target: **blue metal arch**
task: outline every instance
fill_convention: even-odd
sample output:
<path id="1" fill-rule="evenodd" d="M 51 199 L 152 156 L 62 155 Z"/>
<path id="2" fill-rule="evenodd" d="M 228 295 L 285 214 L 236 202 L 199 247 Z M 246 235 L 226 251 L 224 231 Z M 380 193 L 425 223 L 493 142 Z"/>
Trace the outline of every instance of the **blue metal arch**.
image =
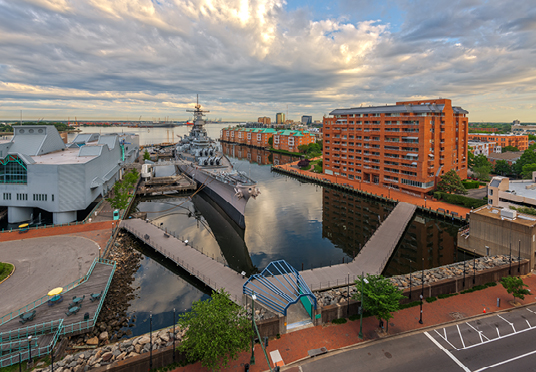
<path id="1" fill-rule="evenodd" d="M 309 297 L 316 310 L 317 306 L 317 299 L 301 276 L 299 272 L 283 260 L 273 261 L 259 274 L 252 275 L 243 285 L 243 293 L 250 296 L 256 295 L 260 303 L 273 310 L 287 316 L 287 310 L 289 306 L 296 303 L 303 297 Z"/>

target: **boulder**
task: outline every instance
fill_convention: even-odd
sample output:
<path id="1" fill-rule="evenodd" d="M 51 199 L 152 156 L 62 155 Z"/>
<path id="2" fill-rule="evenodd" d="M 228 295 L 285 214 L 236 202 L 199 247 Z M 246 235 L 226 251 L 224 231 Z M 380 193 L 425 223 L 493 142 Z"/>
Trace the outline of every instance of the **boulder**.
<path id="1" fill-rule="evenodd" d="M 110 352 L 107 352 L 102 355 L 102 359 L 104 362 L 108 362 L 113 356 L 114 355 Z"/>
<path id="2" fill-rule="evenodd" d="M 108 336 L 108 332 L 104 331 L 106 332 L 102 332 L 99 336 L 99 340 L 101 341 L 104 341 L 108 339 L 109 335 Z"/>
<path id="3" fill-rule="evenodd" d="M 142 345 L 146 344 L 150 342 L 150 338 L 149 335 L 145 335 L 143 336 L 138 340 L 138 344 L 142 344 Z"/>

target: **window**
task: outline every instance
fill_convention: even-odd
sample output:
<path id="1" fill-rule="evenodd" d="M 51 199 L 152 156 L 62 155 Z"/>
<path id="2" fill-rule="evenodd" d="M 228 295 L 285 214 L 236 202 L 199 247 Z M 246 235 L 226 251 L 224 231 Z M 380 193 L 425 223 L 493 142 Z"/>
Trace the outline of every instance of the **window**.
<path id="1" fill-rule="evenodd" d="M 27 183 L 27 174 L 26 165 L 15 155 L 9 155 L 5 158 L 0 160 L 0 183 Z"/>

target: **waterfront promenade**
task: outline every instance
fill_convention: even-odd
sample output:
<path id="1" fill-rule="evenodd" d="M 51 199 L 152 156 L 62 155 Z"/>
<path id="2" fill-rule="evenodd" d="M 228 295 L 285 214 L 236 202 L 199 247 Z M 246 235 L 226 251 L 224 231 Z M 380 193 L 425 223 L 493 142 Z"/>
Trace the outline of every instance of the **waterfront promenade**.
<path id="1" fill-rule="evenodd" d="M 435 200 L 425 199 L 418 196 L 402 192 L 395 189 L 390 189 L 369 183 L 350 180 L 332 175 L 314 173 L 306 170 L 302 170 L 297 166 L 297 162 L 280 165 L 274 165 L 274 169 L 280 169 L 289 172 L 294 172 L 300 175 L 313 178 L 319 181 L 323 181 L 327 180 L 329 183 L 341 186 L 345 185 L 356 190 L 368 193 L 390 199 L 395 202 L 406 202 L 424 209 L 430 209 L 434 211 L 444 213 L 447 211 L 454 212 L 460 217 L 465 218 L 466 214 L 471 212 L 471 209 Z"/>

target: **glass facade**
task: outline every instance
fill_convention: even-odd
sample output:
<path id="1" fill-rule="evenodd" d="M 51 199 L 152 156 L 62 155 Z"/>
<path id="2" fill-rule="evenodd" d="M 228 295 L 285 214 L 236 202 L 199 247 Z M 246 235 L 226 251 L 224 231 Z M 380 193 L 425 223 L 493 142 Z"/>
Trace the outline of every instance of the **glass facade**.
<path id="1" fill-rule="evenodd" d="M 0 161 L 0 184 L 4 183 L 17 184 L 27 184 L 27 170 L 23 162 L 16 156 L 10 155 Z"/>

